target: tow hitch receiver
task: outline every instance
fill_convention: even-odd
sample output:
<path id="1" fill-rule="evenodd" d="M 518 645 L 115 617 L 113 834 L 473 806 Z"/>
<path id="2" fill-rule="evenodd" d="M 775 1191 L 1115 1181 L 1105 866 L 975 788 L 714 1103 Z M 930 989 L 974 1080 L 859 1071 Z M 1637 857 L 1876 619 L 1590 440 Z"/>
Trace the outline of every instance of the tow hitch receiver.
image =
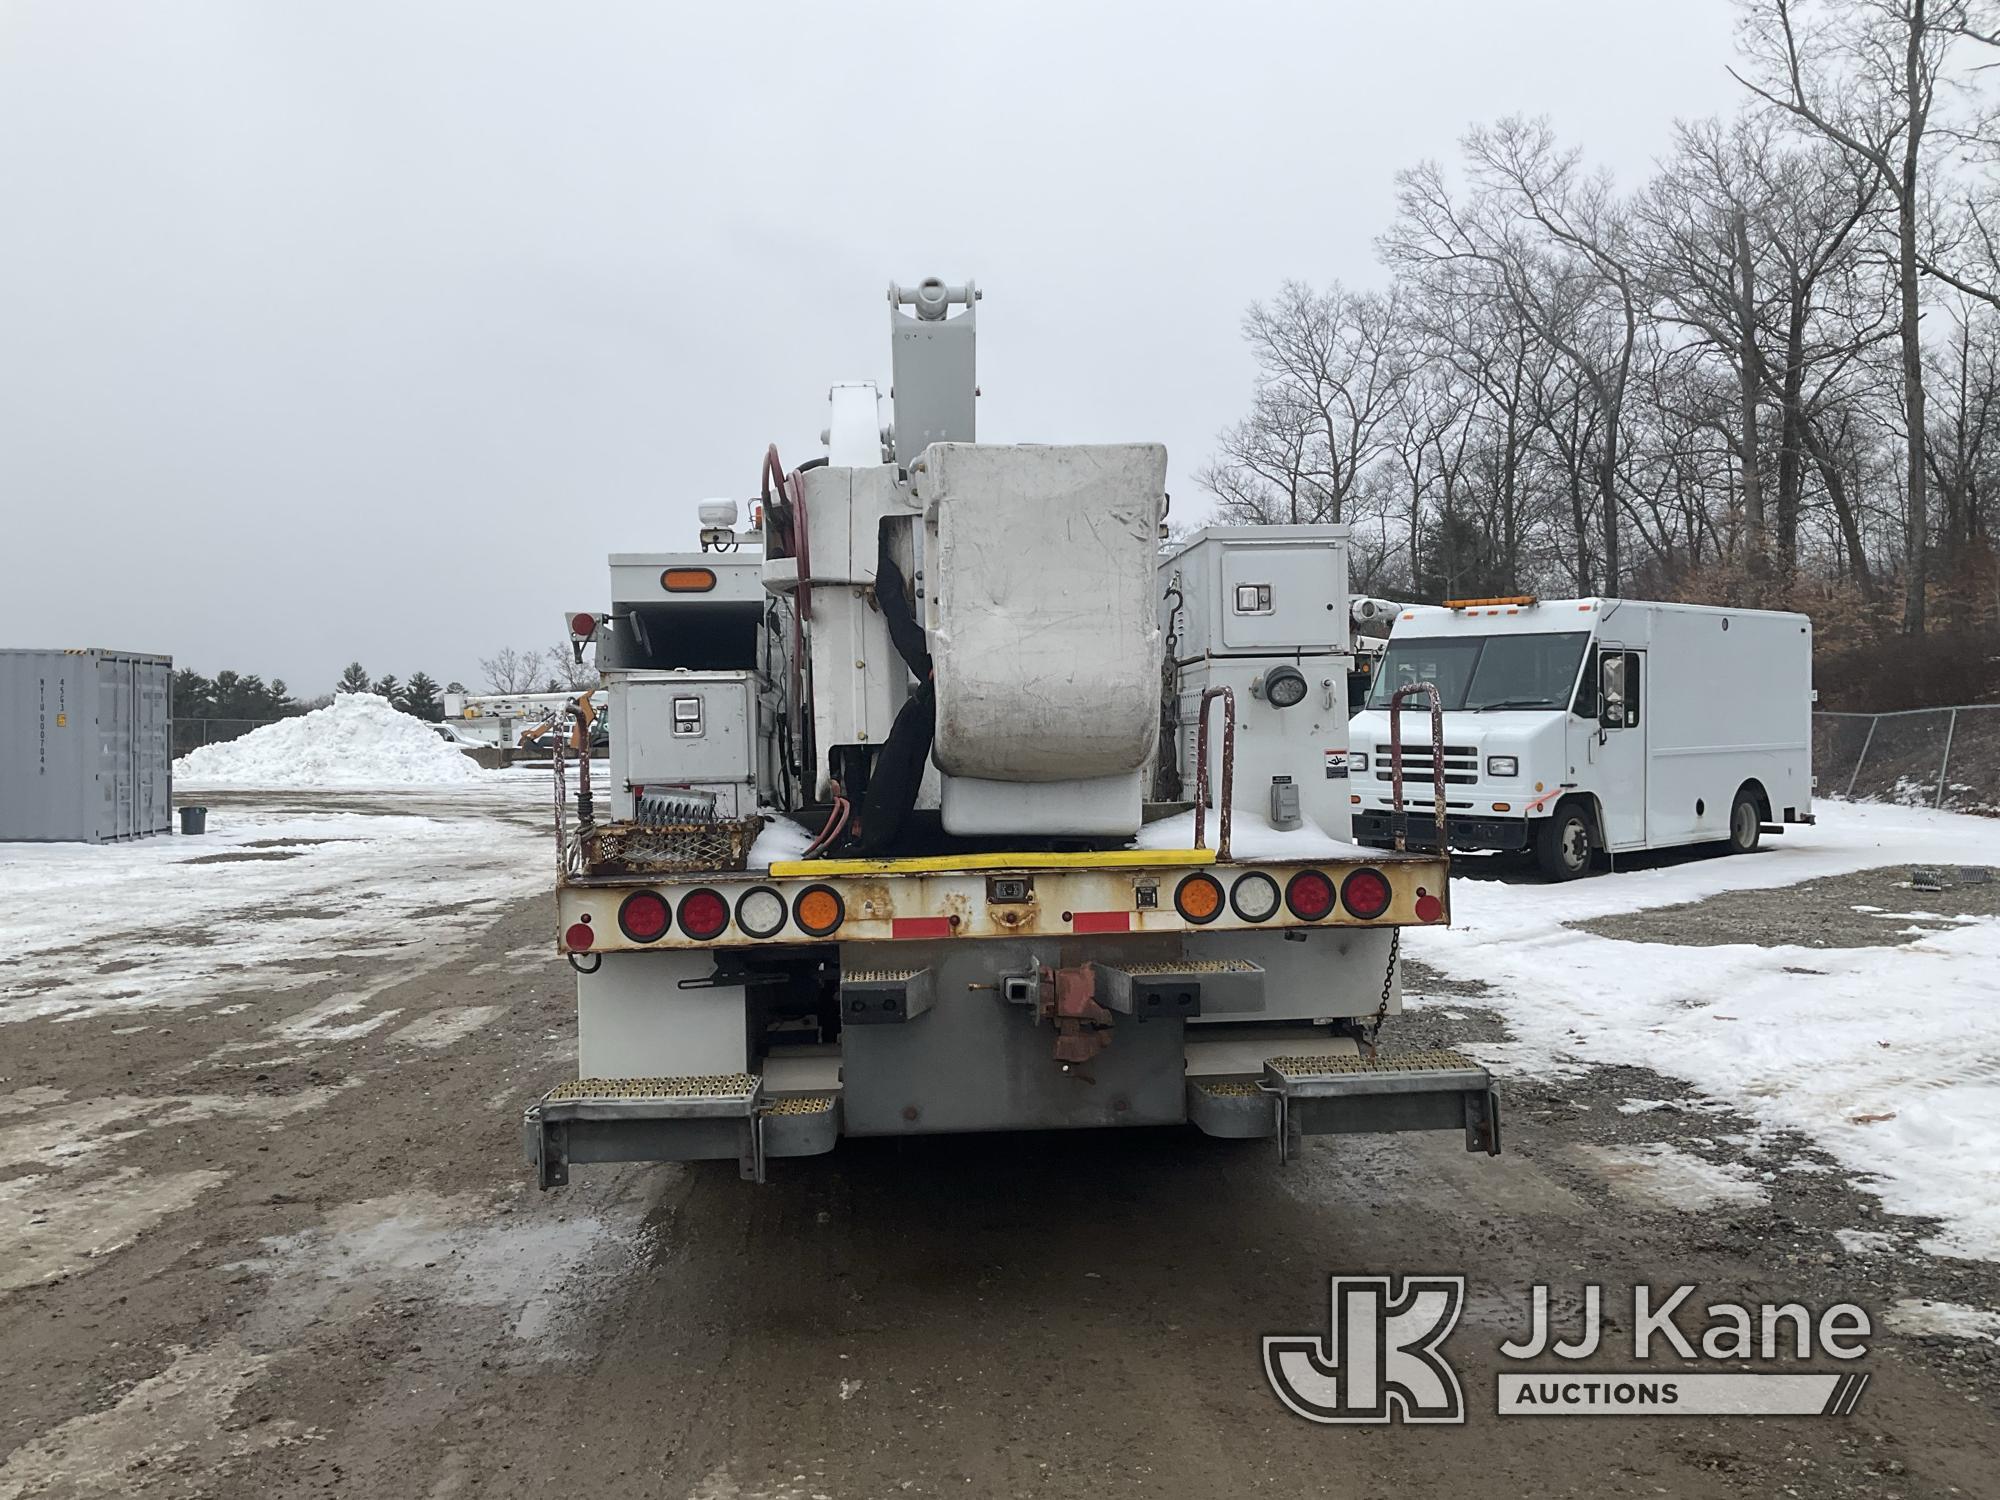
<path id="1" fill-rule="evenodd" d="M 1498 1102 L 1489 1071 L 1455 1051 L 1433 1050 L 1375 1059 L 1356 1056 L 1279 1056 L 1267 1060 L 1259 1087 L 1277 1101 L 1280 1160 L 1288 1159 L 1302 1134 L 1391 1132 L 1464 1128 L 1467 1149 L 1497 1156 L 1501 1150 Z"/>

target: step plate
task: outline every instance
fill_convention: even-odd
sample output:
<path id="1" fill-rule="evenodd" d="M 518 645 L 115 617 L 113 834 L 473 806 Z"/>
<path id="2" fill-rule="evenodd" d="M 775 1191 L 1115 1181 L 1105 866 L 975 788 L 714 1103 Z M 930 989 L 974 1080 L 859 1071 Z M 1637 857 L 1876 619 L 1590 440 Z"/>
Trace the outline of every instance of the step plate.
<path id="1" fill-rule="evenodd" d="M 1499 1106 L 1489 1072 L 1459 1052 L 1441 1049 L 1383 1057 L 1276 1056 L 1265 1063 L 1263 1085 L 1281 1100 L 1281 1154 L 1289 1154 L 1293 1135 L 1463 1129 L 1467 1150 L 1496 1156 L 1500 1150 Z"/>
<path id="2" fill-rule="evenodd" d="M 755 1112 L 761 1089 L 761 1079 L 752 1074 L 663 1077 L 588 1078 L 566 1082 L 549 1091 L 538 1104 L 539 1117 L 545 1121 L 574 1120 L 709 1118 L 745 1117 Z"/>
<path id="3" fill-rule="evenodd" d="M 825 1093 L 789 1097 L 768 1101 L 762 1110 L 763 1150 L 766 1157 L 790 1157 L 816 1155 L 832 1150 L 840 1137 L 838 1095 Z"/>
<path id="4" fill-rule="evenodd" d="M 1386 1057 L 1344 1056 L 1280 1056 L 1267 1059 L 1263 1075 L 1266 1085 L 1294 1099 L 1371 1094 L 1445 1092 L 1491 1089 L 1491 1077 L 1486 1069 L 1457 1051 L 1437 1049 Z"/>

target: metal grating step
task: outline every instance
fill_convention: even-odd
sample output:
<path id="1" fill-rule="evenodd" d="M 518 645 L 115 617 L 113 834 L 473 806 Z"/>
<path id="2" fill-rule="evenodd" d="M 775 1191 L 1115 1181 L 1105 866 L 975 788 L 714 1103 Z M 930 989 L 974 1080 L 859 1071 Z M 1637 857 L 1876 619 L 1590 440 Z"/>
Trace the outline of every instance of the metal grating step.
<path id="1" fill-rule="evenodd" d="M 759 1080 L 748 1072 L 724 1075 L 701 1075 L 674 1077 L 583 1078 L 559 1085 L 544 1096 L 545 1102 L 557 1103 L 587 1100 L 633 1100 L 705 1097 L 746 1099 L 757 1087 Z"/>
<path id="2" fill-rule="evenodd" d="M 1186 974 L 1257 974 L 1263 972 L 1260 966 L 1244 960 L 1232 959 L 1184 959 L 1168 962 L 1125 964 L 1119 966 L 1124 972 L 1137 977 Z"/>
<path id="3" fill-rule="evenodd" d="M 1272 1071 L 1292 1077 L 1338 1074 L 1396 1073 L 1400 1072 L 1480 1070 L 1477 1063 L 1454 1050 L 1435 1049 L 1383 1057 L 1368 1058 L 1356 1055 L 1308 1056 L 1279 1056 L 1268 1059 L 1266 1065 Z"/>
<path id="4" fill-rule="evenodd" d="M 543 1121 L 637 1119 L 705 1119 L 749 1117 L 755 1113 L 761 1098 L 762 1080 L 748 1073 L 715 1075 L 584 1078 L 560 1085 L 546 1093 L 530 1113 Z"/>
<path id="5" fill-rule="evenodd" d="M 790 1097 L 773 1101 L 767 1105 L 764 1113 L 770 1116 L 810 1116 L 828 1113 L 834 1109 L 837 1100 L 831 1095 L 815 1095 Z"/>

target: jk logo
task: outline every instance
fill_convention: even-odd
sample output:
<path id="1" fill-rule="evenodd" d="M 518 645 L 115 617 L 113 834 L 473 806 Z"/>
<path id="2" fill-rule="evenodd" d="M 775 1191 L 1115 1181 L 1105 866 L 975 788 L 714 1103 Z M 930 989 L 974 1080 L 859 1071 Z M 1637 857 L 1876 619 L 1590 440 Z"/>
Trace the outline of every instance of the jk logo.
<path id="1" fill-rule="evenodd" d="M 1461 1315 L 1465 1292 L 1464 1277 L 1402 1277 L 1399 1292 L 1392 1289 L 1391 1277 L 1330 1277 L 1331 1319 L 1329 1336 L 1266 1336 L 1263 1340 L 1264 1366 L 1271 1386 L 1283 1404 L 1297 1415 L 1317 1423 L 1463 1423 L 1465 1407 L 1457 1376 L 1437 1351 Z"/>

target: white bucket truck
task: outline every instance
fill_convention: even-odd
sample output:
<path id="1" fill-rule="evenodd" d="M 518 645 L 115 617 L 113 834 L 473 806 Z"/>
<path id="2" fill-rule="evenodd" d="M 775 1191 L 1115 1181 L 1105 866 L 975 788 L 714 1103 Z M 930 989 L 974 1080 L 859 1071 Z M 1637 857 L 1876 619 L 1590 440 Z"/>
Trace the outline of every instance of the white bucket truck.
<path id="1" fill-rule="evenodd" d="M 1486 1069 L 1451 1050 L 1394 1050 L 1401 930 L 1449 921 L 1448 859 L 1437 851 L 1374 853 L 1349 842 L 1345 779 L 1327 779 L 1345 750 L 1348 613 L 1345 528 L 1210 529 L 1161 559 L 1167 454 L 1158 444 L 985 444 L 975 433 L 974 287 L 933 280 L 889 291 L 893 420 L 885 433 L 871 385 L 833 387 L 824 456 L 788 471 L 769 449 L 750 529 L 729 500 L 702 506 L 701 552 L 613 555 L 609 611 L 577 610 L 568 623 L 578 654 L 593 646 L 609 706 L 611 755 L 602 773 L 558 759 L 558 945 L 577 972 L 577 1071 L 527 1108 L 523 1144 L 545 1187 L 583 1163 L 730 1158 L 759 1181 L 769 1159 L 825 1153 L 842 1137 L 1190 1125 L 1213 1136 L 1275 1140 L 1286 1157 L 1306 1135 L 1445 1129 L 1487 1154 L 1500 1149 L 1498 1100 Z"/>
<path id="2" fill-rule="evenodd" d="M 1434 745 L 1441 746 L 1448 844 L 1455 849 L 1533 850 L 1546 876 L 1568 880 L 1589 871 L 1595 856 L 1713 842 L 1748 853 L 1764 833 L 1811 822 L 1811 622 L 1802 614 L 1602 598 L 1539 600 L 1525 596 L 1402 609 L 1363 711 L 1351 721 L 1348 769 L 1356 840 L 1386 847 L 1396 838 L 1395 788 L 1404 787 L 1408 844 L 1435 847 Z M 1391 699 L 1403 689 L 1400 767 L 1392 753 Z M 1436 685 L 1442 711 L 1441 734 L 1434 736 L 1424 682 Z"/>

